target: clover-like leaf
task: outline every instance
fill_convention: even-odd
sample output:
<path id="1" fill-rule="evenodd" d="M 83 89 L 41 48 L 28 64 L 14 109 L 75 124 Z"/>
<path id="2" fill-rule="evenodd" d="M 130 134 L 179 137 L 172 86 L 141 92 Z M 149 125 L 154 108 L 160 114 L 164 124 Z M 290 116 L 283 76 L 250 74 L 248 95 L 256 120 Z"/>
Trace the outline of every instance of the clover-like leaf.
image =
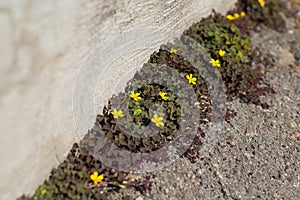
<path id="1" fill-rule="evenodd" d="M 137 116 L 141 114 L 142 112 L 142 110 L 140 109 L 136 109 L 134 112 L 134 116 Z"/>

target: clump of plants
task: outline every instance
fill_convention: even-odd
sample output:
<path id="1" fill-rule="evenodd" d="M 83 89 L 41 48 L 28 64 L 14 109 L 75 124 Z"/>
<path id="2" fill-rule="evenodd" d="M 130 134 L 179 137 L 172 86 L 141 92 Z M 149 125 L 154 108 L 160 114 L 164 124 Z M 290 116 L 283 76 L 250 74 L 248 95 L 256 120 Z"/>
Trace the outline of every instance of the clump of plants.
<path id="1" fill-rule="evenodd" d="M 258 65 L 253 65 L 255 60 L 251 46 L 251 41 L 249 37 L 241 34 L 239 28 L 228 19 L 219 14 L 214 13 L 214 14 L 201 20 L 200 22 L 196 23 L 184 33 L 198 42 L 211 54 L 212 59 L 220 65 L 219 70 L 226 85 L 228 99 L 231 100 L 236 97 L 247 103 L 253 103 L 261 106 L 268 109 L 268 105 L 260 100 L 260 97 L 269 93 L 274 93 L 273 89 L 264 82 L 264 75 Z"/>
<path id="2" fill-rule="evenodd" d="M 207 91 L 204 83 L 197 71 L 191 67 L 191 70 L 185 71 L 183 66 L 178 78 L 171 75 L 167 77 L 163 74 L 169 69 L 161 62 L 159 66 L 152 63 L 148 63 L 139 71 L 135 75 L 126 88 L 125 93 L 121 93 L 111 98 L 107 107 L 104 108 L 103 115 L 98 115 L 96 125 L 84 139 L 84 144 L 90 151 L 105 152 L 108 147 L 102 144 L 100 138 L 104 136 L 119 148 L 135 153 L 149 153 L 158 150 L 167 145 L 176 138 L 185 137 L 190 137 L 190 133 L 196 132 L 194 123 L 200 123 L 201 119 L 205 119 L 209 111 L 208 107 L 210 104 L 208 95 L 204 100 L 201 91 Z M 168 152 L 160 153 L 160 159 L 168 159 Z M 161 83 L 146 84 L 154 79 Z M 173 56 L 174 52 L 166 51 L 166 55 Z M 196 92 L 195 99 L 191 99 L 191 93 Z M 190 91 L 185 88 L 188 84 L 192 88 Z M 173 91 L 165 86 L 171 84 Z M 182 112 L 182 106 L 185 107 L 186 112 Z M 139 85 L 134 88 L 135 82 Z M 170 73 L 178 73 L 171 70 Z M 199 83 L 203 84 L 201 88 Z M 181 102 L 185 102 L 184 106 Z"/>
<path id="3" fill-rule="evenodd" d="M 286 2 L 279 0 L 239 0 L 236 5 L 236 7 L 233 11 L 233 13 L 245 12 L 245 19 L 241 20 L 232 20 L 235 25 L 240 28 L 243 33 L 249 34 L 251 30 L 256 30 L 258 26 L 263 24 L 265 26 L 275 30 L 279 32 L 283 32 L 286 31 L 286 25 L 284 20 L 282 16 L 282 12 L 286 6 Z"/>
<path id="4" fill-rule="evenodd" d="M 77 144 L 74 144 L 66 160 L 57 167 L 52 170 L 49 179 L 44 182 L 36 191 L 30 199 L 36 200 L 49 199 L 79 199 L 77 200 L 86 199 L 110 199 L 111 192 L 122 189 L 122 188 L 131 187 L 143 192 L 151 190 L 151 184 L 148 178 L 143 180 L 141 177 L 130 175 L 132 174 L 117 171 L 104 165 L 93 157 L 86 149 L 81 147 Z"/>
<path id="5" fill-rule="evenodd" d="M 171 48 L 174 45 L 170 44 L 167 45 L 162 45 L 158 52 L 154 52 L 150 57 L 148 61 L 149 64 L 165 65 L 174 69 L 183 77 L 190 76 L 196 80 L 193 82 L 189 81 L 193 87 L 194 92 L 197 97 L 199 110 L 201 113 L 201 122 L 208 122 L 210 117 L 211 107 L 211 101 L 207 84 L 196 67 L 191 64 L 189 60 L 182 56 L 176 53 L 178 50 Z M 204 59 L 202 54 L 198 54 L 199 60 Z M 184 49 L 180 49 L 180 51 L 184 51 Z M 200 65 L 203 67 L 205 64 Z M 176 44 L 179 45 L 181 44 Z"/>

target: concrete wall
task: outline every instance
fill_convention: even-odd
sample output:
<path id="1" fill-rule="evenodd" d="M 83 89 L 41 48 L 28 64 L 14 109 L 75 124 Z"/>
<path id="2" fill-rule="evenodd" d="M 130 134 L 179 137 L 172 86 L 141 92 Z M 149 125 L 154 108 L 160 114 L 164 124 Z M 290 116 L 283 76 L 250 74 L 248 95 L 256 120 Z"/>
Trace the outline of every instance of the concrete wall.
<path id="1" fill-rule="evenodd" d="M 196 20 L 208 15 L 213 8 L 222 13 L 226 12 L 236 1 L 226 0 L 120 0 L 0 0 L 0 98 L 0 130 L 1 134 L 0 147 L 0 178 L 0 199 L 13 199 L 25 192 L 31 194 L 48 175 L 52 167 L 56 166 L 61 162 L 73 143 L 79 140 L 82 136 L 93 123 L 95 118 L 95 114 L 101 112 L 101 108 L 108 98 L 115 92 L 119 91 L 135 70 L 142 66 L 152 52 L 158 49 L 160 45 L 177 37 Z M 94 92 L 96 100 L 92 106 L 90 101 L 84 101 L 86 89 Z M 76 80 L 82 81 L 82 77 L 87 80 L 76 86 Z M 95 75 L 90 82 L 88 78 L 91 73 Z M 92 113 L 86 106 L 95 108 Z M 86 112 L 81 117 L 79 112 Z M 72 97 L 75 90 L 75 101 Z M 80 76 L 87 71 L 86 75 Z"/>

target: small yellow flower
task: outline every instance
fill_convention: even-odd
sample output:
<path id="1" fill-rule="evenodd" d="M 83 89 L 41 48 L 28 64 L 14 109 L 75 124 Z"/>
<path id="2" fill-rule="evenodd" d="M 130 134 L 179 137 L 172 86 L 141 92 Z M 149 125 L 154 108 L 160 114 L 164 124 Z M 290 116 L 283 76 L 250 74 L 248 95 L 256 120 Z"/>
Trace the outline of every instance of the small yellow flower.
<path id="1" fill-rule="evenodd" d="M 164 126 L 164 123 L 161 121 L 163 121 L 163 117 L 159 117 L 156 113 L 151 120 L 154 124 L 155 122 L 155 124 L 157 127 Z"/>
<path id="2" fill-rule="evenodd" d="M 221 66 L 221 65 L 219 60 L 211 59 L 210 62 L 212 65 L 212 66 L 216 67 L 214 66 L 219 67 Z"/>
<path id="3" fill-rule="evenodd" d="M 234 15 L 235 20 L 236 19 L 240 18 L 240 14 L 236 13 Z"/>
<path id="4" fill-rule="evenodd" d="M 221 50 L 219 50 L 219 54 L 221 57 L 225 56 L 226 52 L 227 51 Z"/>
<path id="5" fill-rule="evenodd" d="M 178 50 L 171 48 L 170 51 L 170 53 L 178 54 L 177 53 Z"/>
<path id="6" fill-rule="evenodd" d="M 95 183 L 93 184 L 97 184 L 103 181 L 104 177 L 104 175 L 99 175 L 98 177 L 98 172 L 95 171 L 91 176 L 90 174 L 90 179 Z"/>
<path id="7" fill-rule="evenodd" d="M 226 16 L 227 19 L 231 21 L 236 19 L 235 18 L 235 17 L 229 14 L 229 15 Z"/>
<path id="8" fill-rule="evenodd" d="M 159 94 L 163 100 L 166 100 L 164 101 L 168 100 L 168 97 L 167 97 L 165 92 L 159 92 Z"/>
<path id="9" fill-rule="evenodd" d="M 245 12 L 241 12 L 240 15 L 241 17 L 245 17 L 246 15 L 246 13 Z"/>
<path id="10" fill-rule="evenodd" d="M 189 82 L 191 84 L 195 85 L 197 80 L 198 79 L 192 76 L 194 75 L 190 74 L 185 76 L 187 77 L 186 78 Z"/>
<path id="11" fill-rule="evenodd" d="M 258 1 L 262 8 L 263 7 L 265 6 L 265 0 L 258 0 Z"/>
<path id="12" fill-rule="evenodd" d="M 140 94 L 141 93 L 136 93 L 133 91 L 132 90 L 130 97 L 135 101 L 137 101 L 143 99 L 139 96 Z"/>
<path id="13" fill-rule="evenodd" d="M 114 118 L 116 119 L 120 117 L 123 117 L 124 115 L 122 110 L 118 110 L 114 108 L 114 110 L 110 113 L 113 114 Z"/>

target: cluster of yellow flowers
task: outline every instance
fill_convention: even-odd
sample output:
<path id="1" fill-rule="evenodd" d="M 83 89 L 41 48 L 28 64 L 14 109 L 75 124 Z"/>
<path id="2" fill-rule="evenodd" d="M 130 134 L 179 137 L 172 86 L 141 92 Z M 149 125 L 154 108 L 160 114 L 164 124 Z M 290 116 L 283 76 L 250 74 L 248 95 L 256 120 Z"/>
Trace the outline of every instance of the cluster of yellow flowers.
<path id="1" fill-rule="evenodd" d="M 161 117 L 156 114 L 152 117 L 151 121 L 157 126 L 160 127 L 160 126 L 164 126 L 163 119 L 163 117 Z M 115 107 L 111 113 L 115 119 L 122 117 L 124 117 L 123 111 L 121 110 L 117 110 Z M 140 93 L 136 93 L 133 91 L 132 91 L 130 96 L 134 101 L 138 101 L 143 99 L 140 97 Z M 164 100 L 168 100 L 167 93 L 160 91 L 162 92 L 159 92 L 160 97 Z"/>
<path id="2" fill-rule="evenodd" d="M 131 94 L 130 96 L 134 101 L 138 101 L 143 99 L 140 97 L 140 93 L 136 93 L 133 91 L 131 91 Z M 160 97 L 164 100 L 166 100 L 164 101 L 168 100 L 167 93 L 163 92 L 159 92 Z"/>
<path id="3" fill-rule="evenodd" d="M 246 13 L 244 12 L 240 12 L 242 13 L 236 13 L 232 15 L 230 14 L 226 16 L 227 19 L 231 21 L 234 20 L 238 20 L 236 19 L 242 18 L 246 16 Z"/>
<path id="4" fill-rule="evenodd" d="M 192 76 L 194 75 L 192 74 L 188 74 L 190 75 L 186 75 L 186 79 L 188 80 L 189 84 L 196 85 L 197 78 Z M 210 62 L 213 65 L 211 66 L 221 67 L 221 65 L 220 60 L 211 59 Z M 221 57 L 225 56 L 226 55 L 226 51 L 222 50 L 218 50 L 220 51 L 218 52 Z M 175 54 L 177 54 L 177 50 L 172 48 L 169 52 Z M 245 16 L 245 13 L 243 12 L 242 11 L 241 16 Z M 165 100 L 166 100 L 161 94 L 160 92 L 161 97 Z M 134 97 L 135 96 L 131 97 L 134 98 Z"/>
<path id="5" fill-rule="evenodd" d="M 236 13 L 232 15 L 230 14 L 226 16 L 227 19 L 231 21 L 234 20 L 238 20 L 236 19 L 242 18 L 246 16 L 246 14 L 244 11 L 240 13 Z M 260 5 L 262 8 L 264 7 L 266 3 L 265 0 L 257 0 Z"/>
<path id="6" fill-rule="evenodd" d="M 221 67 L 220 59 L 219 61 L 218 59 L 216 60 L 212 58 L 210 61 L 210 62 L 212 65 L 212 66 L 220 68 L 218 67 Z M 218 54 L 222 57 L 224 57 L 226 55 L 226 51 L 222 50 L 219 50 Z"/>

